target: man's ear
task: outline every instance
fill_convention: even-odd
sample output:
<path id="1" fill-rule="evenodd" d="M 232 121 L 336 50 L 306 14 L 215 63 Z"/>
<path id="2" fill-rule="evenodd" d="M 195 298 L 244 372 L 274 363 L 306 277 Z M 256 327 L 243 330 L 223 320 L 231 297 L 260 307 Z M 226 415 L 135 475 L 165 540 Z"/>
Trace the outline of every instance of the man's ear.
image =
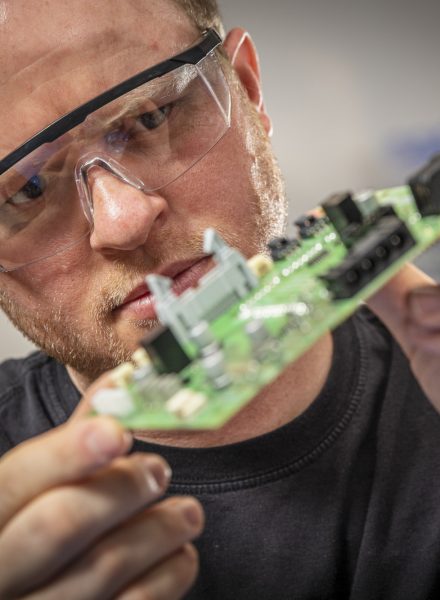
<path id="1" fill-rule="evenodd" d="M 248 32 L 241 28 L 235 28 L 228 33 L 223 46 L 251 102 L 255 107 L 259 115 L 267 135 L 272 136 L 272 125 L 271 120 L 265 109 L 261 81 L 260 68 L 258 54 L 255 46 Z"/>

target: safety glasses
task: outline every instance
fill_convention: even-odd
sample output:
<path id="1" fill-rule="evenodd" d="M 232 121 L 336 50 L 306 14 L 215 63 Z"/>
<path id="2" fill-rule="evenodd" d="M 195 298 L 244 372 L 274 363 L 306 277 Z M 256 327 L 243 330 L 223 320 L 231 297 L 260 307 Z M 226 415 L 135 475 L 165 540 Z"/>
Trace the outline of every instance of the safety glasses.
<path id="1" fill-rule="evenodd" d="M 208 30 L 196 45 L 173 57 L 128 79 L 64 116 L 33 137 L 0 161 L 0 271 L 11 271 L 65 251 L 89 234 L 93 226 L 93 195 L 89 183 L 89 171 L 97 167 L 105 169 L 124 182 L 148 193 L 164 188 L 185 173 L 208 153 L 225 134 L 230 126 L 231 100 L 229 87 L 215 51 L 222 41 L 214 30 Z"/>

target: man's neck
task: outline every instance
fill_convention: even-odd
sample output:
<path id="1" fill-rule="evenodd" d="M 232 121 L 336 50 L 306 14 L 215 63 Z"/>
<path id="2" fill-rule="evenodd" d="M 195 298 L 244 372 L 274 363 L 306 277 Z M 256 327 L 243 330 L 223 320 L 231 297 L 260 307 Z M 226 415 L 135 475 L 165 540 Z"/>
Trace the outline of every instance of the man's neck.
<path id="1" fill-rule="evenodd" d="M 331 334 L 325 334 L 312 348 L 293 364 L 285 369 L 281 375 L 261 392 L 241 411 L 222 428 L 214 431 L 135 431 L 135 437 L 140 440 L 164 445 L 186 447 L 212 447 L 240 442 L 272 431 L 286 424 L 301 415 L 314 401 L 324 386 L 330 370 L 333 352 L 333 339 Z M 77 388 L 83 391 L 87 388 L 86 380 L 69 366 L 68 373 Z"/>

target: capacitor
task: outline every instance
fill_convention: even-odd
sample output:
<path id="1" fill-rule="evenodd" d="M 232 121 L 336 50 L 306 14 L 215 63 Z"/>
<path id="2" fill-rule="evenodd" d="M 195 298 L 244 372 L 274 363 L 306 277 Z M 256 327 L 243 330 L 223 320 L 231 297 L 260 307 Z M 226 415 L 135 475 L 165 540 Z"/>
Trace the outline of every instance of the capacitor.
<path id="1" fill-rule="evenodd" d="M 262 320 L 254 319 L 246 323 L 245 330 L 247 334 L 251 340 L 254 346 L 258 346 L 269 338 L 269 333 Z"/>
<path id="2" fill-rule="evenodd" d="M 191 338 L 198 347 L 200 349 L 210 345 L 215 342 L 211 329 L 206 321 L 203 321 L 194 326 L 190 333 Z"/>
<path id="3" fill-rule="evenodd" d="M 203 358 L 202 362 L 202 366 L 208 378 L 217 389 L 221 389 L 229 385 L 231 382 L 230 378 L 225 369 L 225 364 L 224 353 L 220 350 L 217 351 Z"/>

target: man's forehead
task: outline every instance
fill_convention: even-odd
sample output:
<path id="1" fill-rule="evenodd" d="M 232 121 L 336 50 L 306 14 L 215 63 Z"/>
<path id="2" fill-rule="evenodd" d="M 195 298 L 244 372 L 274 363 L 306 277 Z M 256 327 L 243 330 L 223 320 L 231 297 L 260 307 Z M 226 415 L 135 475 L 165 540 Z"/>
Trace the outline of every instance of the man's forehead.
<path id="1" fill-rule="evenodd" d="M 41 3 L 37 12 L 34 0 L 7 0 L 0 3 L 0 15 L 4 19 L 0 26 L 0 50 L 7 58 L 0 66 L 0 108 L 1 120 L 7 127 L 0 125 L 0 154 L 3 154 L 5 128 L 11 136 L 11 122 L 15 140 L 9 139 L 8 144 L 16 145 L 58 117 L 130 76 L 168 57 L 194 42 L 197 34 L 194 26 L 183 12 L 170 0 L 94 0 L 76 0 L 67 3 L 51 0 Z"/>

